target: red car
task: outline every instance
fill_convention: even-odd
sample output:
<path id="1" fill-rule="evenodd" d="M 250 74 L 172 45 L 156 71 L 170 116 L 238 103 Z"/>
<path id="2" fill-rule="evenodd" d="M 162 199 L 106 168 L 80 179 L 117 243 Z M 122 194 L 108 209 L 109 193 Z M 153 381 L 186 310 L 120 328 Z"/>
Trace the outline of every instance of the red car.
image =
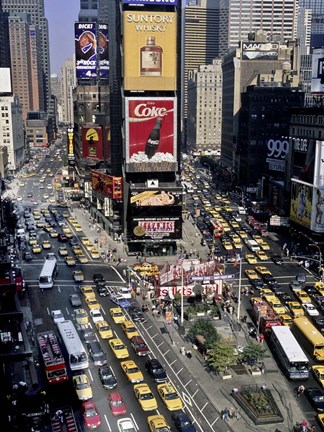
<path id="1" fill-rule="evenodd" d="M 116 416 L 123 415 L 127 412 L 125 403 L 124 402 L 120 393 L 118 392 L 112 392 L 112 393 L 108 395 L 108 403 L 112 412 L 113 415 Z"/>
<path id="2" fill-rule="evenodd" d="M 101 419 L 95 404 L 93 401 L 87 401 L 82 404 L 82 411 L 84 422 L 84 424 L 87 429 L 94 429 L 98 428 L 101 424 Z"/>

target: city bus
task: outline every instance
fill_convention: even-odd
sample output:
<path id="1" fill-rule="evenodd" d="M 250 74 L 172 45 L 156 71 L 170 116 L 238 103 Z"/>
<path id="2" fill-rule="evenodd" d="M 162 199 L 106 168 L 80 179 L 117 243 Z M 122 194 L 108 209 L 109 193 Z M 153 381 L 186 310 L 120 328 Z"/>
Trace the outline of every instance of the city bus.
<path id="1" fill-rule="evenodd" d="M 51 330 L 36 334 L 37 338 L 39 347 L 43 361 L 46 377 L 49 383 L 50 384 L 54 384 L 64 382 L 68 380 L 68 377 L 64 357 L 62 353 L 55 333 Z"/>
<path id="2" fill-rule="evenodd" d="M 222 237 L 224 233 L 224 229 L 223 225 L 218 219 L 214 218 L 212 218 L 211 220 L 210 218 L 210 223 L 214 238 L 220 238 Z"/>
<path id="3" fill-rule="evenodd" d="M 54 283 L 54 279 L 57 273 L 57 261 L 55 256 L 56 255 L 48 253 L 46 259 L 40 274 L 39 281 L 39 288 L 42 289 L 49 289 L 53 287 Z"/>
<path id="4" fill-rule="evenodd" d="M 303 380 L 309 378 L 309 364 L 308 359 L 288 326 L 275 326 L 271 328 L 269 343 L 276 358 L 287 378 L 293 380 Z"/>
<path id="5" fill-rule="evenodd" d="M 88 356 L 75 327 L 72 321 L 66 319 L 65 321 L 57 323 L 57 326 L 68 355 L 68 360 L 71 371 L 85 369 L 89 367 L 89 363 Z"/>
<path id="6" fill-rule="evenodd" d="M 302 315 L 301 317 L 295 318 L 293 321 L 292 331 L 295 333 L 298 338 L 316 361 L 324 361 L 324 337 L 308 319 Z"/>

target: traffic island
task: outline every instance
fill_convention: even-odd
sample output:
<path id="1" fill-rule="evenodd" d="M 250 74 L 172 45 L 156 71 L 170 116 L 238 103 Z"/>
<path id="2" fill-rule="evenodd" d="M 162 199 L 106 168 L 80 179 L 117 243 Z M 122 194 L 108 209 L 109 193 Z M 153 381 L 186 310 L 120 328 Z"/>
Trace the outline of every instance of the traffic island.
<path id="1" fill-rule="evenodd" d="M 284 421 L 284 419 L 274 399 L 270 390 L 265 385 L 261 386 L 253 385 L 255 386 L 243 386 L 240 388 L 236 388 L 232 390 L 232 395 L 236 401 L 256 425 L 280 423 Z"/>

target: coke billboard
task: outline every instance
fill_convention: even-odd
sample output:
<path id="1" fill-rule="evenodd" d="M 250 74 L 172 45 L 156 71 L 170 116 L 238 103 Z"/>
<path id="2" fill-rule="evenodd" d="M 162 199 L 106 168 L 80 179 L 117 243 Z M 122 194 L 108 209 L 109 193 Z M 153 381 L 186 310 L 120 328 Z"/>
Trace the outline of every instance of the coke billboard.
<path id="1" fill-rule="evenodd" d="M 176 98 L 153 98 L 126 98 L 126 107 L 125 111 L 126 117 L 126 168 L 127 172 L 163 172 L 174 171 L 176 167 L 176 139 L 177 135 L 176 112 Z"/>

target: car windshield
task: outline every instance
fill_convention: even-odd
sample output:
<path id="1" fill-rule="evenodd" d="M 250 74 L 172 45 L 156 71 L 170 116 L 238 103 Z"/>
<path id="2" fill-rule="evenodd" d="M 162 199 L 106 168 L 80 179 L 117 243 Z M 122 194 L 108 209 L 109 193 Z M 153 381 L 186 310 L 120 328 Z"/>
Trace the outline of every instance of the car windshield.
<path id="1" fill-rule="evenodd" d="M 79 390 L 83 389 L 87 389 L 89 387 L 87 383 L 81 383 L 77 384 L 77 389 Z"/>
<path id="2" fill-rule="evenodd" d="M 124 404 L 122 400 L 118 400 L 116 401 L 112 401 L 111 404 L 112 406 L 117 407 L 123 406 Z"/>
<path id="3" fill-rule="evenodd" d="M 140 370 L 136 367 L 130 367 L 132 368 L 128 368 L 127 372 L 130 373 L 138 373 L 139 371 Z"/>
<path id="4" fill-rule="evenodd" d="M 154 397 L 152 393 L 145 393 L 147 394 L 142 394 L 140 397 L 141 400 L 149 400 L 154 398 Z"/>
<path id="5" fill-rule="evenodd" d="M 122 344 L 118 344 L 120 345 L 114 345 L 114 349 L 119 350 L 123 349 L 126 347 Z"/>
<path id="6" fill-rule="evenodd" d="M 113 377 L 113 375 L 109 372 L 107 371 L 106 373 L 106 371 L 102 373 L 102 376 L 104 379 L 108 379 Z"/>
<path id="7" fill-rule="evenodd" d="M 85 417 L 90 418 L 90 417 L 94 417 L 98 415 L 95 409 L 90 409 L 92 410 L 86 410 L 85 413 Z"/>
<path id="8" fill-rule="evenodd" d="M 319 402 L 324 402 L 324 395 L 319 396 L 321 395 L 317 396 L 315 396 L 314 399 L 314 401 Z"/>
<path id="9" fill-rule="evenodd" d="M 166 393 L 165 395 L 165 399 L 168 400 L 173 400 L 178 398 L 178 397 L 177 393 L 173 392 L 175 393 Z"/>

